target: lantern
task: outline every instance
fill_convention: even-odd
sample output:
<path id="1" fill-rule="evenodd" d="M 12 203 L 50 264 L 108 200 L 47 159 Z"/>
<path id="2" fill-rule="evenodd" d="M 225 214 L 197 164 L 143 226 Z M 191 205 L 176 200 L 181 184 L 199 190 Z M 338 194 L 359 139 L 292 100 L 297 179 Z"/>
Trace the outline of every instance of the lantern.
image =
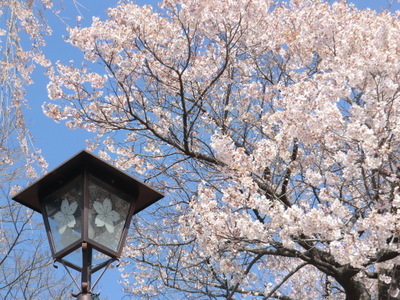
<path id="1" fill-rule="evenodd" d="M 14 200 L 42 214 L 54 260 L 59 261 L 65 266 L 81 272 L 81 291 L 78 295 L 78 299 L 92 299 L 91 284 L 91 274 L 106 267 L 120 257 L 126 238 L 131 220 L 134 215 L 162 198 L 162 194 L 86 151 L 82 151 L 13 197 Z"/>

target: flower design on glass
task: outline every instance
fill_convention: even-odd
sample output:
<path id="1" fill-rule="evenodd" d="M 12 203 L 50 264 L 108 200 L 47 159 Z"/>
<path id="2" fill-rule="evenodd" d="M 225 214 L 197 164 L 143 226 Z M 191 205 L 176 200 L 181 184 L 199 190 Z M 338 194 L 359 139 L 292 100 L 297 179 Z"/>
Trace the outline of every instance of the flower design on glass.
<path id="1" fill-rule="evenodd" d="M 119 213 L 114 210 L 112 210 L 112 203 L 110 199 L 106 198 L 103 202 L 103 204 L 97 201 L 94 201 L 93 206 L 98 215 L 96 216 L 95 223 L 97 227 L 101 227 L 105 226 L 108 232 L 113 233 L 114 231 L 114 222 L 117 222 L 120 218 L 120 217 Z"/>
<path id="2" fill-rule="evenodd" d="M 70 204 L 68 200 L 64 199 L 61 204 L 61 211 L 57 212 L 54 216 L 54 218 L 60 225 L 59 229 L 58 227 L 58 233 L 63 234 L 67 228 L 67 227 L 72 228 L 75 226 L 76 222 L 75 218 L 73 214 L 74 214 L 78 206 L 76 202 L 74 202 Z"/>

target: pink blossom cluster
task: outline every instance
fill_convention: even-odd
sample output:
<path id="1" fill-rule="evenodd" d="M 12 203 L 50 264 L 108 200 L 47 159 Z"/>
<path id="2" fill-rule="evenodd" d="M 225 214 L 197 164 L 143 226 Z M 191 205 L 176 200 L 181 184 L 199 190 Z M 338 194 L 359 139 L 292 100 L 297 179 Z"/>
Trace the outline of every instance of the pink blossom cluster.
<path id="1" fill-rule="evenodd" d="M 324 294 L 328 299 L 340 299 L 352 291 L 351 283 L 359 289 L 352 300 L 367 294 L 372 297 L 378 295 L 380 284 L 391 285 L 387 273 L 399 263 L 399 217 L 400 63 L 400 23 L 398 13 L 359 10 L 344 1 L 297 0 L 280 3 L 267 0 L 231 0 L 219 1 L 165 0 L 158 10 L 125 1 L 108 11 L 108 20 L 94 19 L 91 27 L 70 29 L 69 42 L 83 51 L 88 65 L 80 66 L 57 64 L 50 75 L 49 96 L 56 102 L 46 104 L 45 111 L 54 120 L 68 120 L 70 128 L 82 128 L 99 133 L 99 145 L 105 158 L 114 158 L 120 167 L 158 178 L 160 187 L 167 187 L 175 207 L 167 207 L 170 219 L 163 225 L 165 236 L 153 228 L 139 234 L 127 253 L 144 271 L 123 276 L 128 291 L 135 294 L 155 294 L 163 292 L 166 283 L 179 290 L 205 291 L 205 287 L 248 296 L 277 297 L 284 293 L 297 299 L 316 299 Z M 161 261 L 162 254 L 179 264 L 179 268 Z M 95 71 L 95 63 L 100 63 L 105 70 Z"/>

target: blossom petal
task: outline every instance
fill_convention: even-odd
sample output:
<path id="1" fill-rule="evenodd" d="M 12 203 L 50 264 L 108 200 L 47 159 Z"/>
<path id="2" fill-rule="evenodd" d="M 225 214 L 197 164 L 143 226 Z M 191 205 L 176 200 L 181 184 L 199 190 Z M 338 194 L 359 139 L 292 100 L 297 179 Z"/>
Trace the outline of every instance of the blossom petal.
<path id="1" fill-rule="evenodd" d="M 74 202 L 70 204 L 68 210 L 67 209 L 67 214 L 70 215 L 74 214 L 78 206 L 77 202 Z"/>
<path id="2" fill-rule="evenodd" d="M 105 224 L 104 215 L 100 214 L 98 215 L 97 215 L 95 219 L 95 223 L 97 227 L 103 227 Z"/>
<path id="3" fill-rule="evenodd" d="M 54 220 L 59 223 L 62 224 L 64 222 L 65 218 L 65 214 L 61 212 L 57 212 L 54 216 Z"/>
<path id="4" fill-rule="evenodd" d="M 108 198 L 107 198 L 103 201 L 103 205 L 104 213 L 110 213 L 108 212 L 112 211 L 112 203 L 110 199 Z"/>
<path id="5" fill-rule="evenodd" d="M 66 225 L 71 228 L 73 228 L 75 226 L 76 222 L 75 217 L 72 215 L 67 215 L 65 221 L 66 221 Z"/>
<path id="6" fill-rule="evenodd" d="M 64 199 L 61 204 L 61 212 L 65 214 L 68 214 L 69 203 L 68 200 Z"/>
<path id="7" fill-rule="evenodd" d="M 103 206 L 103 204 L 99 203 L 101 202 L 95 201 L 93 203 L 93 207 L 98 214 L 104 214 L 105 212 Z"/>

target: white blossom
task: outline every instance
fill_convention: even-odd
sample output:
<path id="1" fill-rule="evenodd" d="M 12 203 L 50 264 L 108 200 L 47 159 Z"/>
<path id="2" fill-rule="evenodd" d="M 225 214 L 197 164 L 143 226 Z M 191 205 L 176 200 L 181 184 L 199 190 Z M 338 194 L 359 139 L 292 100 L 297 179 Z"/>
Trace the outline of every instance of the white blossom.
<path id="1" fill-rule="evenodd" d="M 59 226 L 57 231 L 61 234 L 63 234 L 67 228 L 71 228 L 75 227 L 76 223 L 76 220 L 74 214 L 75 213 L 78 206 L 77 202 L 74 202 L 70 203 L 67 199 L 63 199 L 61 204 L 60 211 L 57 212 L 54 216 L 54 220 L 58 222 Z"/>

